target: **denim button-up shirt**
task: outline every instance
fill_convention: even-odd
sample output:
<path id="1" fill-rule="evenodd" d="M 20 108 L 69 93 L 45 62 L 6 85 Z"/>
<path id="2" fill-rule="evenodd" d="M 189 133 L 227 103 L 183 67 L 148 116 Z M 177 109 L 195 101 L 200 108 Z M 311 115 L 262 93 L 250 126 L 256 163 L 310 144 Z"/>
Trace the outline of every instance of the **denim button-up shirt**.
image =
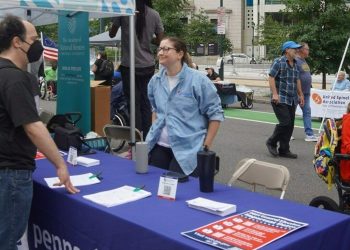
<path id="1" fill-rule="evenodd" d="M 297 65 L 296 60 L 294 60 L 294 65 L 291 67 L 286 56 L 282 56 L 282 57 L 275 59 L 270 69 L 269 75 L 275 78 L 275 82 L 278 94 L 280 98 L 279 102 L 284 103 L 288 105 L 298 105 L 297 84 L 297 80 L 300 80 L 299 71 Z"/>
<path id="2" fill-rule="evenodd" d="M 158 141 L 163 127 L 167 126 L 170 145 L 175 157 L 185 174 L 191 174 L 197 166 L 197 152 L 201 150 L 207 132 L 208 124 L 210 120 L 224 121 L 224 116 L 220 99 L 216 92 L 216 89 L 212 82 L 203 74 L 195 70 L 190 68 L 184 63 L 183 67 L 179 74 L 179 81 L 174 89 L 170 91 L 165 68 L 162 68 L 159 73 L 153 76 L 148 86 L 148 96 L 153 110 L 156 114 L 157 119 L 154 121 L 146 139 L 150 151 Z"/>

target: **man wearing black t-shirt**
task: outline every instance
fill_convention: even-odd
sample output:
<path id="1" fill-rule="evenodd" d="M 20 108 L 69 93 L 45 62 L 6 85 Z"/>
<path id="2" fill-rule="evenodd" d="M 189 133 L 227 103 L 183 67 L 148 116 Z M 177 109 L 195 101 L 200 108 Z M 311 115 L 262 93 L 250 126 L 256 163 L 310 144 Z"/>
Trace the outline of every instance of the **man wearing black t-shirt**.
<path id="1" fill-rule="evenodd" d="M 28 22 L 9 15 L 0 22 L 0 66 L 0 215 L 0 249 L 17 250 L 16 243 L 25 231 L 30 210 L 32 197 L 32 173 L 35 168 L 35 158 L 37 147 L 51 161 L 56 168 L 59 179 L 58 185 L 64 185 L 68 192 L 73 193 L 79 192 L 71 183 L 67 167 L 57 148 L 44 125 L 39 119 L 34 99 L 33 82 L 26 71 L 28 63 L 36 61 L 40 58 L 43 50 L 34 26 Z"/>

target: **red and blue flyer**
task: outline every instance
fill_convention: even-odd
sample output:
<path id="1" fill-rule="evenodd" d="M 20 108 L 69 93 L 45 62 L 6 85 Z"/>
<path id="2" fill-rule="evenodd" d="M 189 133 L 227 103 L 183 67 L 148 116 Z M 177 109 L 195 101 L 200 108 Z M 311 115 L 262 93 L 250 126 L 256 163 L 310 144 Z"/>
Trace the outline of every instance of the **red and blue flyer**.
<path id="1" fill-rule="evenodd" d="M 35 160 L 45 159 L 46 158 L 44 154 L 39 151 L 37 151 L 35 158 Z"/>
<path id="2" fill-rule="evenodd" d="M 292 220 L 287 218 L 263 213 L 253 210 L 248 211 L 240 214 L 234 215 L 193 230 L 180 233 L 183 235 L 197 241 L 222 249 L 249 250 L 258 249 L 298 229 L 308 226 L 309 224 Z"/>

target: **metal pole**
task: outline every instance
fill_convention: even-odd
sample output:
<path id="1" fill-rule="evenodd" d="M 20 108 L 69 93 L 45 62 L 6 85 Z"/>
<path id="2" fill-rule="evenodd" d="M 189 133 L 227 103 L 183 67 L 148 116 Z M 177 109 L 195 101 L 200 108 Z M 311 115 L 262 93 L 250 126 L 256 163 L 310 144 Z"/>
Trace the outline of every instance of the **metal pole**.
<path id="1" fill-rule="evenodd" d="M 252 22 L 252 62 L 254 59 L 254 32 L 255 24 L 256 23 Z"/>
<path id="2" fill-rule="evenodd" d="M 224 80 L 224 69 L 223 54 L 224 54 L 223 51 L 223 45 L 225 36 L 226 35 L 222 34 L 220 36 L 221 40 L 220 38 L 220 54 L 221 60 L 219 72 L 219 77 L 220 75 L 221 80 Z M 220 7 L 223 7 L 223 0 L 220 0 Z"/>
<path id="3" fill-rule="evenodd" d="M 134 28 L 135 30 L 134 20 L 135 16 L 132 14 L 129 18 L 129 35 L 130 43 L 129 41 L 130 59 L 130 118 L 131 142 L 132 158 L 134 161 L 135 157 L 135 105 L 135 48 L 135 32 Z"/>

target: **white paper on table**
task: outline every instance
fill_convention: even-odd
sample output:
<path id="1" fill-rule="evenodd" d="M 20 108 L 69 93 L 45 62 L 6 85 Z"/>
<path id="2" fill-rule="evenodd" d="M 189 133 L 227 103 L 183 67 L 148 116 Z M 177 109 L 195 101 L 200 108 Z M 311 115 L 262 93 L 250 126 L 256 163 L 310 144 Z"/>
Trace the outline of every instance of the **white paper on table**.
<path id="1" fill-rule="evenodd" d="M 85 173 L 87 174 L 75 175 L 71 175 L 70 177 L 71 183 L 72 181 L 73 186 L 82 186 L 95 184 L 100 182 L 101 181 L 97 178 L 96 177 L 92 178 L 89 178 L 94 175 L 91 173 Z M 52 184 L 59 183 L 59 178 L 57 177 L 51 177 L 49 178 L 44 178 L 44 179 L 49 187 L 52 188 L 63 188 L 64 186 L 65 185 L 59 186 L 55 186 Z"/>
<path id="2" fill-rule="evenodd" d="M 87 199 L 98 204 L 108 207 L 110 207 L 138 200 L 146 197 L 151 196 L 151 193 L 147 191 L 141 189 L 137 190 L 137 188 L 125 185 L 125 186 L 110 190 L 83 196 L 83 198 Z M 136 189 L 137 191 L 134 190 Z"/>
<path id="3" fill-rule="evenodd" d="M 215 214 L 222 216 L 225 216 L 232 213 L 236 212 L 236 205 L 227 203 L 218 202 L 200 197 L 194 199 L 186 201 L 190 208 L 191 207 L 197 209 Z"/>

